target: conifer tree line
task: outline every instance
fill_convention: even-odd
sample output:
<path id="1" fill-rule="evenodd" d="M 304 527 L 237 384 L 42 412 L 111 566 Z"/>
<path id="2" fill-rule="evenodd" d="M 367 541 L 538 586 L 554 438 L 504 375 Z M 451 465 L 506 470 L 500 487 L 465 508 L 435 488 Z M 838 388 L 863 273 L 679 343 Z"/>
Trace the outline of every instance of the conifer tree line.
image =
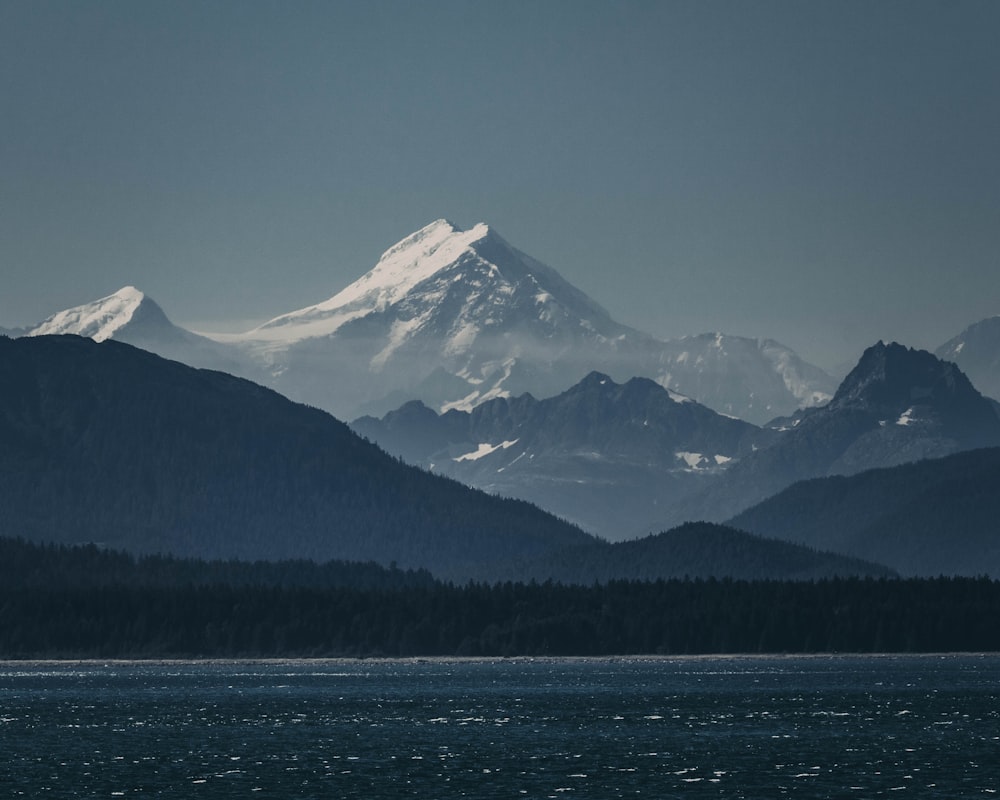
<path id="1" fill-rule="evenodd" d="M 1000 582 L 984 578 L 895 579 L 851 578 L 795 582 L 718 580 L 614 581 L 586 586 L 547 583 L 446 584 L 422 574 L 367 565 L 365 581 L 344 580 L 354 565 L 310 565 L 306 561 L 267 566 L 165 559 L 141 559 L 91 548 L 47 548 L 6 540 L 0 548 L 0 600 L 0 658 L 200 658 L 610 655 L 657 654 L 1000 651 Z M 140 575 L 156 566 L 158 581 Z"/>

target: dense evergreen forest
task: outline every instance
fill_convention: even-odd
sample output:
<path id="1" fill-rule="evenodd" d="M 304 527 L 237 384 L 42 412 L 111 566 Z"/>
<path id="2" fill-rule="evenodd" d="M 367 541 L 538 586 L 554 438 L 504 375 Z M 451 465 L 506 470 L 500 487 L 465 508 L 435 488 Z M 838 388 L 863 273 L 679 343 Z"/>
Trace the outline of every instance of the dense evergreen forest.
<path id="1" fill-rule="evenodd" d="M 445 584 L 432 581 L 426 575 L 362 564 L 358 582 L 335 577 L 355 571 L 352 565 L 202 563 L 175 559 L 138 559 L 93 548 L 53 548 L 6 541 L 0 554 L 0 658 L 86 658 L 589 655 L 638 654 L 992 651 L 1000 650 L 1000 582 L 969 578 L 908 579 L 855 578 L 792 582 L 723 580 L 613 581 L 587 587 L 550 583 Z"/>
<path id="2" fill-rule="evenodd" d="M 402 570 L 394 566 L 387 568 L 373 562 L 333 561 L 318 563 L 303 559 L 276 561 L 207 561 L 163 555 L 137 556 L 92 545 L 70 546 L 54 544 L 37 544 L 20 539 L 0 537 L 0 587 L 9 590 L 60 587 L 66 589 L 82 589 L 107 586 L 180 589 L 204 586 L 267 586 L 279 588 L 334 588 L 385 589 L 435 585 L 435 580 L 427 570 Z"/>

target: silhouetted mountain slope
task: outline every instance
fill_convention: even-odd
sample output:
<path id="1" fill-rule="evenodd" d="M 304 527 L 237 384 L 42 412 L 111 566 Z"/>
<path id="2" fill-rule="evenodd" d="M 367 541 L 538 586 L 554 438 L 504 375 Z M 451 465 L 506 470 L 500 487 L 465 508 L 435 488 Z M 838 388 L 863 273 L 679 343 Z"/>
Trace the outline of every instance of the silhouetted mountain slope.
<path id="1" fill-rule="evenodd" d="M 1000 421 L 992 403 L 981 395 L 955 365 L 941 360 L 926 352 L 880 343 L 868 349 L 827 406 L 802 412 L 771 446 L 744 458 L 701 494 L 682 501 L 665 521 L 665 527 L 687 519 L 725 520 L 800 480 L 830 475 L 848 474 L 1000 444 Z"/>
<path id="2" fill-rule="evenodd" d="M 885 563 L 905 575 L 989 575 L 1000 578 L 1000 448 L 989 448 L 888 468 L 869 471 L 847 477 L 828 477 L 799 482 L 731 519 L 731 524 L 748 531 Z"/>
<path id="3" fill-rule="evenodd" d="M 93 544 L 140 554 L 165 553 L 187 558 L 259 560 L 297 559 L 396 562 L 403 568 L 425 568 L 447 580 L 573 577 L 555 569 L 569 556 L 571 569 L 586 576 L 747 575 L 748 565 L 765 565 L 773 577 L 801 577 L 807 574 L 871 574 L 871 565 L 823 567 L 814 557 L 790 555 L 793 549 L 744 534 L 729 534 L 723 547 L 711 536 L 666 537 L 617 549 L 522 501 L 500 499 L 400 463 L 322 411 L 298 405 L 263 387 L 217 372 L 196 370 L 111 340 L 101 343 L 75 336 L 44 336 L 14 340 L 0 337 L 0 521 L 0 536 L 61 544 Z M 600 412 L 602 387 L 580 407 L 584 415 L 561 420 L 563 425 L 590 430 L 587 412 Z M 745 423 L 729 420 L 739 436 Z M 605 565 L 585 567 L 589 558 Z"/>
<path id="4" fill-rule="evenodd" d="M 688 523 L 669 531 L 637 540 L 585 546 L 543 557 L 530 568 L 537 577 L 551 577 L 562 582 L 586 585 L 614 580 L 653 580 L 663 578 L 729 578 L 747 580 L 810 580 L 840 576 L 888 577 L 895 574 L 892 570 L 879 564 L 750 534 L 732 527 L 709 523 Z"/>
<path id="5" fill-rule="evenodd" d="M 515 398 L 496 398 L 467 411 L 451 410 L 441 416 L 416 401 L 407 404 L 379 420 L 368 416 L 352 422 L 352 427 L 402 459 L 492 493 L 525 499 L 606 538 L 616 541 L 648 532 L 667 505 L 710 482 L 731 463 L 779 435 L 715 412 L 642 377 L 620 384 L 596 371 L 560 395 L 540 400 L 526 394 Z"/>
<path id="6" fill-rule="evenodd" d="M 260 386 L 220 373 L 193 369 L 110 340 L 99 344 L 73 335 L 0 340 L 0 535 L 63 543 L 94 543 L 141 553 L 161 552 L 205 558 L 351 560 L 427 568 L 446 578 L 488 574 L 492 562 L 532 557 L 545 551 L 590 541 L 585 534 L 525 503 L 492 497 L 404 465 L 363 440 L 326 413 L 294 403 Z"/>

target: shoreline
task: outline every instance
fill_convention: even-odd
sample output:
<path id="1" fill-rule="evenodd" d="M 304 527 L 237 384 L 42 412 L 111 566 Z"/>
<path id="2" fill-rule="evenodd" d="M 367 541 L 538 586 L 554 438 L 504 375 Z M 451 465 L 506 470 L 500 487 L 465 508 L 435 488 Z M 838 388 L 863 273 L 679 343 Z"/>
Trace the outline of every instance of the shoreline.
<path id="1" fill-rule="evenodd" d="M 0 659 L 0 672 L 9 667 L 33 668 L 64 667 L 193 666 L 296 666 L 386 664 L 508 664 L 531 663 L 597 663 L 715 661 L 768 661 L 862 659 L 901 659 L 1000 658 L 1000 652 L 986 651 L 941 651 L 924 653 L 914 652 L 870 653 L 860 652 L 816 653 L 743 653 L 662 655 L 656 654 L 585 656 L 470 656 L 347 657 L 199 658 L 164 658 L 106 659 L 94 658 Z"/>

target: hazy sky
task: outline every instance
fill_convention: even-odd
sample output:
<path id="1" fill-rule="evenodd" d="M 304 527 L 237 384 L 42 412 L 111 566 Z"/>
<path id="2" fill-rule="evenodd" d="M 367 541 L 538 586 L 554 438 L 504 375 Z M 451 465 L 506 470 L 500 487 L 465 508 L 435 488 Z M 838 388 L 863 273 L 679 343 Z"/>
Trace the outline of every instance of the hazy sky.
<path id="1" fill-rule="evenodd" d="M 1000 2 L 803 2 L 595 2 L 551 0 L 480 2 L 154 2 L 0 0 L 0 326 L 24 325 L 133 283 L 155 299 L 175 322 L 202 328 L 250 324 L 327 298 L 371 268 L 383 249 L 440 216 L 466 227 L 485 220 L 511 243 L 550 265 L 625 322 L 665 338 L 708 331 L 777 338 L 826 368 L 848 361 L 880 337 L 931 349 L 973 322 L 1000 312 Z"/>

